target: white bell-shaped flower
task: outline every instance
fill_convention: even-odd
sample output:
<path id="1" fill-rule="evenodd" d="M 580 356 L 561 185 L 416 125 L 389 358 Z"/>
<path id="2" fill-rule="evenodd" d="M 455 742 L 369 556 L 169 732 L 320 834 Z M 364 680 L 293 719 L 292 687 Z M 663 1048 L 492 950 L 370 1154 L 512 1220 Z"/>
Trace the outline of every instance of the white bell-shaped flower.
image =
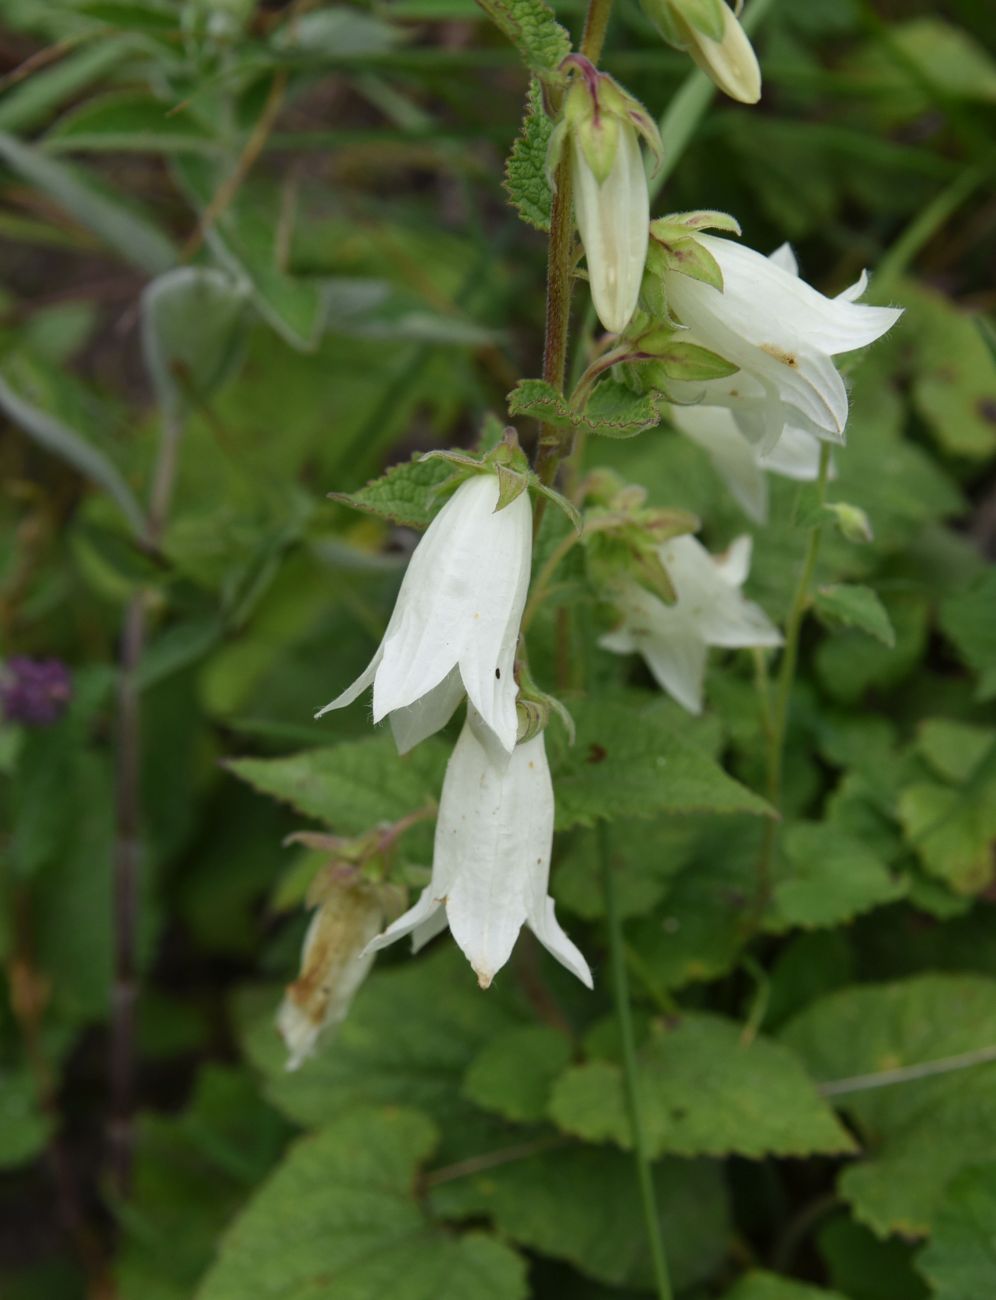
<path id="1" fill-rule="evenodd" d="M 820 445 L 816 438 L 802 429 L 786 426 L 777 444 L 767 453 L 744 433 L 731 410 L 716 406 L 672 406 L 670 418 L 676 428 L 705 451 L 719 476 L 742 509 L 756 523 L 765 524 L 768 514 L 768 486 L 766 474 L 771 473 L 799 481 L 814 481 L 819 475 Z"/>
<path id="2" fill-rule="evenodd" d="M 514 749 L 517 728 L 514 662 L 520 622 L 527 593 L 531 564 L 532 518 L 528 491 L 497 511 L 499 484 L 495 475 L 481 472 L 461 483 L 434 519 L 411 556 L 385 636 L 367 668 L 346 690 L 315 716 L 346 706 L 373 684 L 373 722 L 389 717 L 399 750 L 402 754 L 446 724 L 465 692 L 505 752 Z"/>
<path id="3" fill-rule="evenodd" d="M 846 387 L 831 358 L 864 347 L 883 335 L 901 315 L 901 310 L 860 304 L 856 300 L 867 286 L 866 276 L 836 298 L 827 298 L 798 277 L 792 252 L 785 246 L 770 258 L 728 239 L 702 234 L 695 236 L 719 264 L 723 277 L 723 290 L 672 270 L 665 274 L 665 289 L 670 309 L 689 332 L 683 337 L 709 348 L 740 368 L 734 376 L 702 383 L 678 382 L 671 389 L 680 400 L 730 407 L 746 435 L 767 454 L 789 426 L 822 438 L 842 443 L 848 412 Z"/>
<path id="4" fill-rule="evenodd" d="M 631 123 L 620 120 L 613 162 L 606 178 L 600 182 L 588 161 L 581 143 L 576 136 L 572 139 L 571 150 L 575 215 L 586 256 L 592 301 L 602 326 L 611 333 L 620 333 L 630 321 L 637 304 L 646 259 L 649 237 L 649 198 L 647 181 L 637 131 Z"/>
<path id="5" fill-rule="evenodd" d="M 554 903 L 547 893 L 554 822 L 554 795 L 542 733 L 518 745 L 507 760 L 496 762 L 473 709 L 468 707 L 468 717 L 447 767 L 439 806 L 431 880 L 413 907 L 375 939 L 368 950 L 375 951 L 412 932 L 415 951 L 448 924 L 452 935 L 468 959 L 482 988 L 487 988 L 509 958 L 522 925 L 527 925 L 551 954 L 590 988 L 593 980 L 585 958 L 561 928 L 555 916 Z"/>
<path id="6" fill-rule="evenodd" d="M 621 626 L 599 639 L 604 648 L 620 653 L 639 652 L 660 686 L 692 713 L 701 712 L 704 675 L 708 646 L 733 648 L 779 646 L 783 638 L 761 608 L 745 598 L 740 590 L 749 572 L 752 543 L 748 536 L 739 537 L 724 555 L 713 556 L 693 537 L 681 536 L 662 544 L 658 553 L 676 591 L 677 601 L 670 606 L 632 580 L 626 580 L 612 598 L 622 618 Z"/>

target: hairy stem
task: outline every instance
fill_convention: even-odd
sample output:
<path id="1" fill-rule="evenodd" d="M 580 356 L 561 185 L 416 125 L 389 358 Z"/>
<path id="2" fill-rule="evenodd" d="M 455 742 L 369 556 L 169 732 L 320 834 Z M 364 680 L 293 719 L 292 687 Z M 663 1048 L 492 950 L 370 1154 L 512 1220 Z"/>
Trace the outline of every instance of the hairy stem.
<path id="1" fill-rule="evenodd" d="M 625 1093 L 638 1180 L 652 1262 L 658 1300 L 673 1300 L 649 1155 L 647 1150 L 642 1122 L 634 1034 L 630 1003 L 623 933 L 609 851 L 608 828 L 604 822 L 599 822 L 597 828 L 598 844 L 605 900 L 613 987 L 623 1055 Z"/>
<path id="2" fill-rule="evenodd" d="M 770 724 L 767 735 L 767 796 L 773 807 L 780 812 L 782 794 L 784 750 L 790 700 L 796 673 L 801 629 L 809 601 L 810 589 L 822 541 L 822 522 L 818 521 L 809 531 L 802 566 L 786 623 L 784 646 L 778 675 L 770 707 Z M 777 838 L 778 822 L 767 818 L 757 870 L 757 906 L 762 909 L 770 893 L 772 861 Z M 830 460 L 830 448 L 824 443 L 821 447 L 817 492 L 819 506 L 824 503 Z"/>

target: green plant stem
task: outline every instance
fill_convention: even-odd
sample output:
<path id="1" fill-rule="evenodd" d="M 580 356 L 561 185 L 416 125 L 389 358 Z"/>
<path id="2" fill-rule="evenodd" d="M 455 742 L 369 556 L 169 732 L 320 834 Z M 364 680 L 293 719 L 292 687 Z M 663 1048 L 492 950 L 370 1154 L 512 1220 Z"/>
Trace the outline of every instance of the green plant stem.
<path id="1" fill-rule="evenodd" d="M 767 797 L 772 806 L 779 812 L 782 793 L 784 748 L 790 699 L 796 674 L 801 629 L 809 601 L 810 589 L 822 541 L 822 522 L 817 522 L 809 531 L 802 567 L 787 619 L 782 657 L 770 711 L 770 726 L 767 739 Z M 777 838 L 778 822 L 770 818 L 766 822 L 757 872 L 757 909 L 763 908 L 770 893 L 772 860 Z M 830 462 L 830 450 L 828 444 L 822 444 L 816 494 L 820 507 L 824 503 Z"/>
<path id="2" fill-rule="evenodd" d="M 630 1004 L 623 933 L 611 864 L 606 823 L 600 821 L 596 829 L 605 900 L 613 987 L 622 1046 L 625 1092 L 639 1186 L 652 1262 L 658 1300 L 672 1300 L 672 1292 L 661 1231 L 651 1164 L 646 1145 L 641 1114 L 634 1032 Z"/>
<path id="3" fill-rule="evenodd" d="M 571 307 L 574 235 L 573 218 L 572 179 L 569 158 L 565 157 L 556 171 L 549 240 L 543 378 L 559 392 L 564 393 Z M 542 424 L 534 469 L 542 482 L 552 484 L 561 460 L 571 451 L 572 432 Z M 580 50 L 582 54 L 596 64 L 600 57 L 612 10 L 613 0 L 589 0 Z M 534 516 L 534 537 L 538 534 L 545 506 L 545 497 L 538 496 Z"/>

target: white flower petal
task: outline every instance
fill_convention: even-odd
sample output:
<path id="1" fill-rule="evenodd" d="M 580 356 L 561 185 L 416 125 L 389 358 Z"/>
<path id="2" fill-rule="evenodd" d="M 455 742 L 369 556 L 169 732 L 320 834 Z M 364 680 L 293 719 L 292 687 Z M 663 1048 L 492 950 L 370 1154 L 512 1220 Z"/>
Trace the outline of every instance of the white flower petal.
<path id="1" fill-rule="evenodd" d="M 447 721 L 461 691 L 453 674 L 457 667 L 464 686 L 506 752 L 514 746 L 516 736 L 514 661 L 519 626 L 528 588 L 531 559 L 532 516 L 527 492 L 498 512 L 498 479 L 489 473 L 474 474 L 457 488 L 430 525 L 410 559 L 384 639 L 367 671 L 328 708 L 343 707 L 373 681 L 373 721 L 412 709 L 396 721 L 395 732 L 403 752 Z"/>
<path id="2" fill-rule="evenodd" d="M 770 254 L 768 260 L 774 265 L 791 275 L 798 276 L 799 272 L 797 259 L 791 246 L 788 242 L 784 242 Z"/>
<path id="3" fill-rule="evenodd" d="M 585 249 L 592 298 L 596 312 L 604 328 L 611 333 L 619 333 L 627 326 L 636 306 L 643 274 L 649 238 L 649 200 L 646 176 L 636 130 L 627 122 L 621 122 L 614 162 L 606 180 L 599 185 L 576 138 L 571 140 L 575 214 L 580 235 Z"/>
<path id="4" fill-rule="evenodd" d="M 463 697 L 464 688 L 457 668 L 453 668 L 437 685 L 410 705 L 395 710 L 390 713 L 390 724 L 399 755 L 407 753 L 423 740 L 439 731 L 449 720 Z"/>
<path id="5" fill-rule="evenodd" d="M 373 683 L 383 655 L 383 645 L 376 651 L 371 661 L 358 678 L 337 697 L 314 715 L 316 719 L 321 717 L 328 712 L 344 707 L 356 700 L 363 691 Z"/>
<path id="6" fill-rule="evenodd" d="M 544 896 L 530 913 L 528 921 L 529 927 L 546 949 L 567 969 L 589 988 L 593 988 L 593 978 L 587 962 L 577 947 L 562 929 L 556 918 L 554 901 L 550 896 Z"/>
<path id="7" fill-rule="evenodd" d="M 738 588 L 743 586 L 749 574 L 751 565 L 753 540 L 749 534 L 738 536 L 729 546 L 726 552 L 712 557 L 714 568 L 721 578 L 732 587 Z"/>
<path id="8" fill-rule="evenodd" d="M 760 456 L 760 464 L 767 470 L 798 481 L 813 481 L 819 476 L 820 442 L 806 430 L 786 426 L 776 446 L 769 452 Z"/>
<path id="9" fill-rule="evenodd" d="M 442 907 L 445 899 L 438 896 L 435 884 L 431 883 L 422 892 L 414 905 L 392 923 L 381 933 L 369 941 L 364 950 L 363 956 L 375 953 L 414 931 L 424 932 L 424 928 Z"/>
<path id="10" fill-rule="evenodd" d="M 766 523 L 768 494 L 767 483 L 754 448 L 741 431 L 730 411 L 720 406 L 673 406 L 671 412 L 672 423 L 706 452 L 716 471 L 740 506 L 750 518 L 759 524 Z"/>
<path id="11" fill-rule="evenodd" d="M 702 696 L 707 650 L 705 641 L 695 634 L 694 630 L 681 623 L 676 623 L 669 629 L 661 629 L 662 635 L 637 639 L 640 652 L 658 684 L 691 713 L 698 714 L 702 711 Z"/>

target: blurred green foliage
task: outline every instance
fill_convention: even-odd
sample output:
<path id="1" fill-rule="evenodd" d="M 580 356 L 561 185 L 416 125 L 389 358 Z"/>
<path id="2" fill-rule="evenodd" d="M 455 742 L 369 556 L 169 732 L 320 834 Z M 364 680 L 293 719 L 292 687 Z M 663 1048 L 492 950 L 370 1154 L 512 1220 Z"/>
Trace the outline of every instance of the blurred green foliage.
<path id="1" fill-rule="evenodd" d="M 685 1300 L 990 1300 L 996 1293 L 996 476 L 993 258 L 996 85 L 991 14 L 971 0 L 774 0 L 755 34 L 766 84 L 759 110 L 714 102 L 694 82 L 664 122 L 666 189 L 654 213 L 710 206 L 735 212 L 752 247 L 793 242 L 808 280 L 836 293 L 869 266 L 874 300 L 905 306 L 902 324 L 853 365 L 848 446 L 836 455 L 831 497 L 866 512 L 875 540 L 858 545 L 828 527 L 789 728 L 783 846 L 767 911 L 750 918 L 764 747 L 748 655 L 714 662 L 702 720 L 657 699 L 633 665 L 589 647 L 598 617 L 569 561 L 529 633 L 534 672 L 552 688 L 558 610 L 579 608 L 571 654 L 595 699 L 569 698 L 580 740 L 554 752 L 560 819 L 552 889 L 597 972 L 594 995 L 573 986 L 526 940 L 493 991 L 481 993 L 446 939 L 422 959 L 386 955 L 324 1053 L 291 1076 L 271 1023 L 281 987 L 296 975 L 303 892 L 322 857 L 282 840 L 303 827 L 353 836 L 435 798 L 447 748 L 432 740 L 400 763 L 387 736 L 369 737 L 364 705 L 316 725 L 311 714 L 362 668 L 380 638 L 412 535 L 328 499 L 429 447 L 469 446 L 518 380 L 540 372 L 547 207 L 535 121 L 519 142 L 502 188 L 530 83 L 515 49 L 470 0 L 396 0 L 336 6 L 229 0 L 6 0 L 0 20 L 0 634 L 3 656 L 59 659 L 72 670 L 72 705 L 53 726 L 0 725 L 0 1291 L 11 1300 L 368 1299 L 465 1300 L 646 1295 L 652 1279 L 627 1145 L 592 823 L 608 819 L 632 979 L 664 1237 Z M 140 708 L 137 1089 L 132 1195 L 114 1192 L 105 1156 L 110 1107 L 106 1065 L 114 976 L 112 874 L 127 832 L 115 780 L 122 684 Z M 594 439 L 587 457 L 646 487 L 653 504 L 696 512 L 713 550 L 749 528 L 699 448 L 662 425 L 628 440 Z M 686 80 L 686 61 L 659 41 L 636 3 L 618 0 L 604 63 L 660 117 Z M 771 525 L 755 531 L 750 593 L 776 619 L 788 609 L 808 525 L 806 489 L 772 480 Z M 483 3 L 539 68 L 566 49 L 555 29 L 521 23 L 535 5 Z M 424 823 L 402 838 L 399 867 L 412 884 L 424 877 L 431 841 Z M 138 608 L 145 638 L 121 672 L 122 629 Z M 540 552 L 548 555 L 568 524 L 550 510 Z M 626 737 L 616 762 L 592 762 L 607 734 Z M 583 9 L 564 0 L 556 16 L 577 38 Z M 949 1066 L 909 1081 L 901 1071 L 939 1060 Z M 676 783 L 654 776 L 664 754 Z"/>

